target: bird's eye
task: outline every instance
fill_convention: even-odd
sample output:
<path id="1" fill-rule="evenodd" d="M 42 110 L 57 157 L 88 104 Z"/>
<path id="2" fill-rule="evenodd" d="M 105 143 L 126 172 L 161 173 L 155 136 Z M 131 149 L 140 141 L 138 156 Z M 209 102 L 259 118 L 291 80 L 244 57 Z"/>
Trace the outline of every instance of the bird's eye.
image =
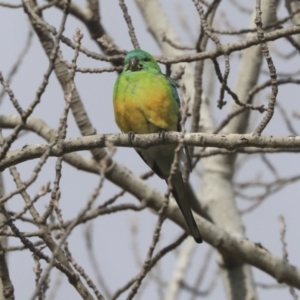
<path id="1" fill-rule="evenodd" d="M 144 60 L 145 61 L 147 62 L 151 60 L 150 59 L 149 57 L 145 57 Z"/>

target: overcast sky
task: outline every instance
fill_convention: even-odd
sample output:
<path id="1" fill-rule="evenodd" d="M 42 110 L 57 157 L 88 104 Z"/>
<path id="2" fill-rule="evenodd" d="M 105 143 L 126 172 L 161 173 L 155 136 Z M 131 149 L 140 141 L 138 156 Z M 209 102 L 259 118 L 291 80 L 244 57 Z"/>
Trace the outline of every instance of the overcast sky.
<path id="1" fill-rule="evenodd" d="M 123 212 L 99 217 L 89 226 L 81 226 L 74 230 L 69 240 L 70 249 L 76 259 L 93 279 L 96 278 L 86 254 L 85 230 L 91 230 L 99 267 L 111 292 L 121 287 L 140 270 L 139 262 L 145 259 L 146 252 L 151 242 L 153 229 L 157 218 L 154 214 L 147 210 L 139 213 Z M 275 255 L 282 257 L 278 217 L 281 213 L 286 217 L 287 227 L 287 241 L 290 261 L 299 267 L 299 183 L 297 182 L 267 199 L 257 210 L 243 217 L 247 237 L 254 242 L 260 242 Z M 77 73 L 75 79 L 76 85 L 91 120 L 98 133 L 115 133 L 119 131 L 114 121 L 112 102 L 112 92 L 117 73 L 93 74 L 83 74 Z M 0 7 L 0 41 L 0 70 L 6 76 L 23 48 L 30 28 L 27 16 L 22 9 L 11 9 Z M 35 34 L 32 45 L 11 85 L 14 92 L 24 109 L 31 103 L 38 87 L 48 66 L 48 60 Z M 62 194 L 60 202 L 64 219 L 68 220 L 76 215 L 86 202 L 99 180 L 98 176 L 81 172 L 64 163 L 61 182 Z M 177 31 L 184 45 L 193 45 L 193 38 L 197 38 L 199 27 L 199 18 L 191 0 L 162 0 L 162 5 L 172 24 Z M 11 278 L 15 288 L 16 299 L 29 299 L 34 289 L 34 263 L 31 253 L 27 250 L 9 254 L 9 265 Z M 131 50 L 132 47 L 126 24 L 116 0 L 101 0 L 101 19 L 106 29 L 121 49 Z M 53 73 L 49 84 L 41 102 L 34 111 L 32 116 L 43 119 L 51 128 L 57 129 L 64 105 L 63 93 Z M 126 1 L 141 47 L 156 56 L 162 53 L 149 33 L 138 9 L 132 0 Z M 235 181 L 254 179 L 259 174 L 262 180 L 272 179 L 270 172 L 266 170 L 258 156 L 248 159 L 236 176 Z M 271 159 L 282 177 L 298 174 L 300 165 L 299 155 L 292 154 L 272 155 Z M 114 158 L 137 174 L 143 174 L 148 168 L 133 149 L 119 148 Z M 28 190 L 32 197 L 48 181 L 54 181 L 56 158 L 49 158 L 38 179 Z M 238 11 L 228 1 L 224 1 L 219 10 L 225 12 L 233 25 L 237 28 L 248 28 L 249 16 Z M 186 281 L 193 284 L 209 247 L 204 243 L 195 249 Z M 80 21 L 70 16 L 67 21 L 65 35 L 71 38 L 75 32 L 76 28 L 81 27 L 84 34 L 83 45 L 93 51 L 99 52 L 98 47 L 90 40 L 88 32 Z M 296 107 L 299 93 L 294 86 L 280 87 L 278 99 L 290 111 Z M 173 241 L 182 233 L 182 229 L 170 221 L 166 221 L 163 227 L 160 248 Z M 176 256 L 172 252 L 163 261 L 159 269 L 165 281 L 169 280 L 176 263 Z M 281 122 L 281 116 L 277 113 L 264 134 L 287 135 L 288 131 Z M 56 299 L 79 299 L 78 295 L 64 277 Z M 267 291 L 258 288 L 260 299 L 290 299 L 287 289 Z M 121 189 L 106 181 L 95 205 L 102 204 Z M 17 149 L 27 144 L 40 143 L 44 141 L 35 134 L 28 133 L 13 144 L 12 149 Z M 287 72 L 297 71 L 299 67 L 299 57 L 284 63 L 275 57 L 275 64 L 278 69 Z M 38 159 L 17 165 L 23 180 L 28 180 Z M 79 67 L 102 67 L 110 64 L 96 61 L 81 54 L 78 61 Z M 61 14 L 59 10 L 49 9 L 44 14 L 45 19 L 55 27 L 60 23 Z M 153 283 L 146 283 L 141 299 L 158 299 L 158 291 Z M 233 88 L 236 81 L 239 53 L 233 53 L 229 83 Z M 136 237 L 139 256 L 132 252 L 132 234 L 128 225 L 135 221 L 139 229 Z M 81 136 L 71 114 L 69 114 L 67 137 Z M 16 114 L 15 109 L 6 96 L 0 108 L 0 114 Z M 219 278 L 216 288 L 207 299 L 225 299 L 222 283 Z M 273 279 L 254 268 L 255 280 L 264 283 L 275 283 Z M 8 208 L 17 211 L 24 205 L 21 197 L 15 196 L 9 203 Z M 166 188 L 165 182 L 156 177 L 149 179 L 149 184 L 164 192 Z M 191 30 L 189 37 L 178 22 L 180 14 L 188 19 Z M 5 191 L 9 192 L 15 188 L 9 173 L 6 169 L 4 173 Z M 202 288 L 205 289 L 217 267 L 213 258 Z M 74 52 L 62 44 L 61 48 L 64 58 L 70 60 Z M 227 108 L 215 113 L 215 121 L 218 125 L 226 115 Z M 37 206 L 41 212 L 50 199 L 50 194 L 41 200 Z M 194 171 L 191 179 L 195 187 L 199 182 L 199 172 Z M 133 197 L 127 194 L 119 203 L 137 202 Z M 216 25 L 224 28 L 224 22 L 219 13 Z M 9 245 L 21 245 L 17 239 L 9 238 Z M 216 108 L 218 91 L 217 86 L 212 101 Z M 239 199 L 238 207 L 245 207 L 250 204 Z M 252 118 L 253 126 L 257 125 L 260 120 L 260 116 Z M 254 1 L 245 1 L 249 8 L 254 8 Z M 280 11 L 280 16 L 287 16 L 283 5 Z M 223 42 L 234 41 L 236 37 L 226 37 Z M 55 280 L 57 273 L 54 269 L 50 280 Z M 179 299 L 188 299 L 188 294 L 184 292 Z M 35 228 L 27 225 L 22 230 L 32 230 Z M 257 100 L 265 103 L 266 99 L 262 96 Z M 283 42 L 276 42 L 275 45 L 281 46 Z M 85 1 L 74 1 L 82 5 Z M 90 153 L 86 152 L 82 154 L 90 157 Z M 10 0 L 11 4 L 20 2 Z M 3 131 L 6 136 L 9 131 Z M 126 299 L 124 294 L 120 299 Z M 266 80 L 265 76 L 259 80 Z"/>

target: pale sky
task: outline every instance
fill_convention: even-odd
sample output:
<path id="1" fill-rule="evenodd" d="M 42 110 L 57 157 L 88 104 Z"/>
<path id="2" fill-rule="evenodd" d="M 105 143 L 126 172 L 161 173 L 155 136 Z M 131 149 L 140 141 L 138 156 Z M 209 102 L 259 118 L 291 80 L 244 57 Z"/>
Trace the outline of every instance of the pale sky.
<path id="1" fill-rule="evenodd" d="M 92 230 L 93 241 L 100 270 L 112 294 L 140 271 L 139 260 L 143 261 L 152 239 L 152 234 L 157 217 L 148 210 L 139 213 L 125 212 L 102 216 L 93 221 L 92 228 L 83 225 L 75 229 L 69 240 L 69 247 L 74 257 L 85 269 L 92 278 L 96 278 L 86 254 L 84 230 Z M 285 216 L 287 225 L 287 239 L 289 258 L 292 264 L 299 266 L 299 183 L 297 182 L 266 199 L 259 208 L 250 214 L 243 216 L 247 236 L 251 241 L 260 243 L 275 255 L 282 257 L 282 246 L 280 242 L 280 224 L 277 217 L 281 214 Z M 77 73 L 75 79 L 76 85 L 91 120 L 98 133 L 115 133 L 119 131 L 114 121 L 112 102 L 112 92 L 117 73 L 93 74 L 83 74 Z M 24 45 L 29 27 L 27 16 L 22 9 L 11 9 L 0 7 L 0 21 L 6 26 L 0 26 L 1 49 L 0 70 L 6 77 Z M 16 97 L 25 109 L 31 102 L 48 66 L 48 61 L 35 34 L 31 47 L 11 85 Z M 62 194 L 60 202 L 63 216 L 66 221 L 75 216 L 86 202 L 99 180 L 97 176 L 81 172 L 64 163 L 61 184 Z M 34 262 L 29 251 L 10 253 L 8 257 L 11 278 L 14 285 L 16 299 L 29 299 L 34 289 Z M 41 102 L 33 112 L 32 117 L 42 118 L 52 129 L 57 129 L 64 105 L 63 93 L 53 73 L 49 84 Z M 119 47 L 126 50 L 132 49 L 127 27 L 117 1 L 101 0 L 101 14 L 102 22 Z M 199 27 L 199 18 L 191 0 L 162 0 L 163 7 L 171 22 L 177 31 L 184 45 L 194 45 L 178 22 L 179 10 L 187 18 L 192 31 L 191 35 L 197 38 Z M 159 48 L 147 30 L 141 15 L 133 1 L 127 0 L 128 9 L 133 21 L 141 48 L 155 55 L 161 54 Z M 271 174 L 264 166 L 259 156 L 250 158 L 236 175 L 235 180 L 241 182 L 261 176 L 261 180 L 271 180 Z M 275 165 L 280 176 L 291 176 L 299 173 L 300 161 L 297 154 L 274 154 L 270 159 Z M 119 148 L 115 156 L 117 162 L 127 166 L 136 174 L 143 174 L 148 168 L 133 149 Z M 49 158 L 38 179 L 27 191 L 33 196 L 48 181 L 54 181 L 56 158 Z M 193 285 L 209 246 L 205 243 L 196 247 L 186 281 Z M 249 23 L 249 15 L 239 13 L 227 0 L 221 5 L 219 11 L 226 11 L 231 23 L 238 28 L 247 28 Z M 77 27 L 81 27 L 84 34 L 83 45 L 93 51 L 99 52 L 97 46 L 90 40 L 88 32 L 79 20 L 69 16 L 64 36 L 72 37 Z M 288 85 L 279 88 L 278 100 L 290 111 L 295 108 L 298 94 L 297 86 Z M 165 221 L 159 249 L 172 242 L 182 233 L 182 229 L 170 221 Z M 160 263 L 160 273 L 165 281 L 170 280 L 176 261 L 176 256 L 172 252 Z M 287 289 L 265 290 L 258 288 L 259 299 L 291 299 Z M 62 284 L 55 299 L 81 299 L 63 275 Z M 285 126 L 280 123 L 282 119 L 278 112 L 274 117 L 264 134 L 283 135 L 289 134 Z M 281 60 L 274 56 L 275 65 L 279 71 L 291 72 L 298 70 L 299 62 L 298 56 L 283 64 Z M 98 206 L 117 193 L 120 189 L 105 180 L 104 187 L 96 202 Z M 28 133 L 13 144 L 12 149 L 18 149 L 26 144 L 45 143 L 42 139 L 34 134 Z M 146 281 L 141 299 L 159 299 L 157 288 L 154 284 Z M 38 160 L 33 160 L 17 166 L 23 180 L 28 179 Z M 110 66 L 80 54 L 78 65 L 82 67 L 93 67 Z M 44 13 L 45 19 L 54 26 L 59 26 L 61 11 L 51 9 Z M 241 53 L 233 53 L 229 83 L 233 88 L 236 81 L 238 64 L 236 59 Z M 134 221 L 138 227 L 137 238 L 139 258 L 132 251 L 132 237 L 129 224 Z M 215 119 L 217 125 L 226 116 L 227 107 L 218 112 L 217 106 L 218 84 L 212 100 L 216 112 Z M 276 283 L 272 278 L 253 267 L 255 281 L 265 283 Z M 206 299 L 225 299 L 222 283 L 219 277 L 217 287 Z M 81 136 L 71 113 L 68 120 L 68 137 Z M 16 114 L 15 110 L 6 95 L 1 106 L 0 114 Z M 214 256 L 201 289 L 206 289 L 216 268 Z M 17 211 L 24 205 L 21 197 L 15 196 L 8 204 L 9 209 Z M 7 169 L 4 171 L 5 192 L 12 191 L 15 187 Z M 149 184 L 164 192 L 166 188 L 165 182 L 156 177 L 149 179 Z M 43 211 L 50 198 L 50 193 L 37 204 L 39 211 Z M 62 44 L 61 49 L 65 59 L 71 59 L 73 52 Z M 132 196 L 126 194 L 118 203 L 137 202 Z M 194 185 L 199 183 L 198 171 L 194 171 L 191 179 Z M 261 119 L 262 115 L 257 115 L 252 119 L 254 127 Z M 238 199 L 238 207 L 247 207 L 249 203 Z M 17 239 L 10 238 L 9 245 L 21 245 Z M 190 294 L 182 292 L 179 299 L 190 299 Z M 217 25 L 224 29 L 224 20 L 218 18 Z M 283 4 L 279 13 L 282 17 L 287 15 Z M 249 8 L 254 8 L 254 1 L 245 1 Z M 238 37 L 226 37 L 223 42 L 233 41 Z M 35 229 L 31 226 L 23 226 L 22 231 Z M 53 269 L 51 279 L 52 284 L 57 272 Z M 258 100 L 265 103 L 266 98 L 262 96 Z M 265 75 L 260 78 L 261 83 L 267 79 Z M 295 129 L 299 128 L 299 122 L 295 121 Z M 284 41 L 274 43 L 279 47 Z M 125 299 L 127 294 L 123 294 L 119 299 Z M 82 5 L 86 1 L 74 1 Z M 89 152 L 81 154 L 91 157 Z M 16 4 L 20 1 L 10 1 Z M 3 131 L 6 136 L 8 131 Z"/>

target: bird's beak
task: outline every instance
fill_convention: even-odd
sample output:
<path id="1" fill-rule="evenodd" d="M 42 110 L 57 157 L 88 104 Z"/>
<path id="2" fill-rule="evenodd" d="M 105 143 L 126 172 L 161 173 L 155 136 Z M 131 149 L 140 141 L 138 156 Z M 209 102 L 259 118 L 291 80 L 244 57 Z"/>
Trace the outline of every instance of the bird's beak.
<path id="1" fill-rule="evenodd" d="M 137 71 L 139 68 L 139 61 L 136 57 L 132 57 L 129 62 L 129 69 L 132 71 Z"/>

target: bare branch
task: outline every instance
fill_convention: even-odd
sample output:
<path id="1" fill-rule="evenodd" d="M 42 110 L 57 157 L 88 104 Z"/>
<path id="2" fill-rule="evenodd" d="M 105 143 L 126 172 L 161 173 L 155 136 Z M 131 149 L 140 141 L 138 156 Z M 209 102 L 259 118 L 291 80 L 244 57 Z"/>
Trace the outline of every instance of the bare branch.
<path id="1" fill-rule="evenodd" d="M 131 18 L 128 12 L 128 10 L 124 0 L 119 0 L 119 4 L 123 12 L 124 18 L 128 27 L 129 33 L 129 35 L 131 39 L 131 41 L 135 49 L 140 49 L 140 48 L 135 32 L 134 26 L 133 26 Z"/>

